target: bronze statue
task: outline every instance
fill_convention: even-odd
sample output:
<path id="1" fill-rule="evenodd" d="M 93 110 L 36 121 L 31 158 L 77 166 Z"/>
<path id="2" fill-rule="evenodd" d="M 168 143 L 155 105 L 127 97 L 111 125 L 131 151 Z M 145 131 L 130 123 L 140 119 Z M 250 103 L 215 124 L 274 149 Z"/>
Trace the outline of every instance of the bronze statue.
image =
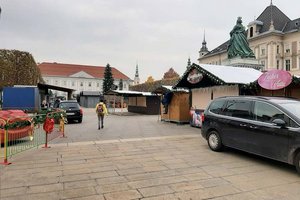
<path id="1" fill-rule="evenodd" d="M 253 52 L 250 48 L 246 37 L 246 34 L 244 26 L 242 25 L 242 21 L 241 17 L 238 17 L 237 22 L 233 29 L 230 33 L 230 37 L 231 36 L 227 50 L 229 60 L 230 59 L 235 57 L 248 58 L 255 58 L 255 56 Z"/>

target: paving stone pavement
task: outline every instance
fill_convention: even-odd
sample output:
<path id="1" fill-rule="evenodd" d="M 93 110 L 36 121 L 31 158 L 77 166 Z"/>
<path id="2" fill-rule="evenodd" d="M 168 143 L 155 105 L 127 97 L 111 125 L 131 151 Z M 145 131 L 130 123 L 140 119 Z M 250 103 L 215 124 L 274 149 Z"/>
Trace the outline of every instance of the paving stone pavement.
<path id="1" fill-rule="evenodd" d="M 14 164 L 7 166 L 0 166 L 0 200 L 52 200 L 61 199 L 92 200 L 96 199 L 105 200 L 198 200 L 202 199 L 225 200 L 300 200 L 300 178 L 292 166 L 229 149 L 220 153 L 213 152 L 209 149 L 205 140 L 198 134 L 189 134 L 183 133 L 179 135 L 173 135 L 91 141 L 51 144 L 51 148 L 47 149 L 37 148 L 20 154 L 10 159 Z M 174 124 L 170 124 L 170 128 L 179 128 Z"/>

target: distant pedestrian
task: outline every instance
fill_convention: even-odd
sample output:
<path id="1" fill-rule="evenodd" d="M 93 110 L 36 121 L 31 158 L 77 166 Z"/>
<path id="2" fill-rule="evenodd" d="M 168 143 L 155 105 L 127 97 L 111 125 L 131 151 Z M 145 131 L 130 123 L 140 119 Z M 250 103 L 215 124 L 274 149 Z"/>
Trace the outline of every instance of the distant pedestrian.
<path id="1" fill-rule="evenodd" d="M 60 103 L 60 99 L 56 99 L 54 103 L 54 108 L 58 108 Z"/>
<path id="2" fill-rule="evenodd" d="M 96 108 L 96 111 L 98 119 L 98 131 L 100 128 L 100 124 L 102 129 L 103 127 L 104 129 L 104 115 L 108 115 L 107 109 L 105 104 L 104 104 L 103 100 L 99 100 L 101 101 L 97 104 L 95 110 Z"/>
<path id="3" fill-rule="evenodd" d="M 48 107 L 47 104 L 46 100 L 43 100 L 41 106 L 41 108 L 47 108 Z"/>

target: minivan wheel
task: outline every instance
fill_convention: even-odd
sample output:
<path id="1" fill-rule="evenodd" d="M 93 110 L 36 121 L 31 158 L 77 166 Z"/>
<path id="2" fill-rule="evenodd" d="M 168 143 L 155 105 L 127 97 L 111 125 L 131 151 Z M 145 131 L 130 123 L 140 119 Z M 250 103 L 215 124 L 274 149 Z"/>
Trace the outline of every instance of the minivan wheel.
<path id="1" fill-rule="evenodd" d="M 299 175 L 300 175 L 300 153 L 299 151 L 295 158 L 294 163 L 294 164 Z"/>
<path id="2" fill-rule="evenodd" d="M 208 140 L 208 146 L 209 146 L 211 150 L 216 151 L 221 151 L 222 149 L 222 144 L 221 139 L 218 132 L 216 131 L 211 131 L 208 136 L 207 142 Z"/>

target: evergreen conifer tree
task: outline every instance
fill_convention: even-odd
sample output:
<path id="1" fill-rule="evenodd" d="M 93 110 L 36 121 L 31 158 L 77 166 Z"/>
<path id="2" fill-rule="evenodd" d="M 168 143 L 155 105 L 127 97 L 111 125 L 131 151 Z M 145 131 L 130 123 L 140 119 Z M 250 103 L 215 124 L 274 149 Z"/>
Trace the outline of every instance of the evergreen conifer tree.
<path id="1" fill-rule="evenodd" d="M 104 76 L 103 87 L 103 93 L 105 93 L 109 91 L 111 88 L 112 90 L 112 86 L 114 85 L 114 79 L 112 74 L 112 70 L 109 64 L 107 64 L 105 68 Z"/>

